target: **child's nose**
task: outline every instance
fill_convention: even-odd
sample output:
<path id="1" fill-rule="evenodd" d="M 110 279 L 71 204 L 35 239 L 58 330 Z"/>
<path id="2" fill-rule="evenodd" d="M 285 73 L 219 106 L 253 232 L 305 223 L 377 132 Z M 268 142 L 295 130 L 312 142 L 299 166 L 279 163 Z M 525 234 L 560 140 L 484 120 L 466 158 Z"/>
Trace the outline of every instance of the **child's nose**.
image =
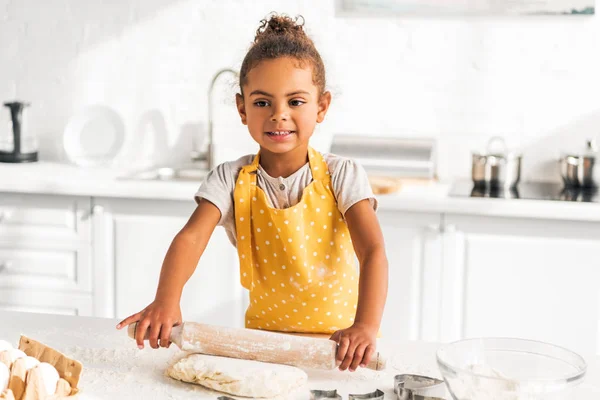
<path id="1" fill-rule="evenodd" d="M 287 121 L 289 118 L 289 114 L 285 108 L 279 108 L 275 109 L 271 117 L 271 121 L 275 122 L 280 121 Z"/>

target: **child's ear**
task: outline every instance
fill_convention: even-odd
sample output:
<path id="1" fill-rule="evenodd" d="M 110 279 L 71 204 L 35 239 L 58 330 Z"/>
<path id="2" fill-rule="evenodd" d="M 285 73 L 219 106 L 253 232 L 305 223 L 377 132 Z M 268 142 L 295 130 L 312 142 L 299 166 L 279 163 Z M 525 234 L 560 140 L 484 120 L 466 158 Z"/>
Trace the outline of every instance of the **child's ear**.
<path id="1" fill-rule="evenodd" d="M 327 91 L 320 95 L 318 106 L 317 123 L 321 123 L 324 119 L 330 105 L 331 101 L 331 92 Z"/>
<path id="2" fill-rule="evenodd" d="M 241 122 L 245 125 L 247 125 L 247 118 L 244 101 L 243 96 L 240 94 L 236 94 L 236 104 L 238 112 L 241 118 Z"/>

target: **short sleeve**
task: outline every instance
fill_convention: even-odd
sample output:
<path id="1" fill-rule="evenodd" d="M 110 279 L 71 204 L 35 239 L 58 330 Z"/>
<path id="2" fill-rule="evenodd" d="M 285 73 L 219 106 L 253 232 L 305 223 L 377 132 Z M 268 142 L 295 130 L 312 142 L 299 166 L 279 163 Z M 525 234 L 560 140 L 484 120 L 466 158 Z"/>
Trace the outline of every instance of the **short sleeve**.
<path id="1" fill-rule="evenodd" d="M 235 179 L 232 173 L 230 163 L 223 163 L 211 170 L 199 188 L 195 195 L 195 200 L 198 204 L 201 198 L 209 201 L 217 207 L 221 213 L 221 217 L 218 225 L 224 225 L 224 222 L 233 218 L 233 192 L 235 185 Z"/>
<path id="2" fill-rule="evenodd" d="M 368 199 L 375 212 L 378 206 L 377 200 L 373 192 L 369 182 L 368 176 L 364 168 L 357 162 L 352 159 L 329 154 L 326 159 L 331 175 L 332 188 L 338 204 L 338 208 L 344 216 L 347 210 L 355 204 L 363 200 Z"/>

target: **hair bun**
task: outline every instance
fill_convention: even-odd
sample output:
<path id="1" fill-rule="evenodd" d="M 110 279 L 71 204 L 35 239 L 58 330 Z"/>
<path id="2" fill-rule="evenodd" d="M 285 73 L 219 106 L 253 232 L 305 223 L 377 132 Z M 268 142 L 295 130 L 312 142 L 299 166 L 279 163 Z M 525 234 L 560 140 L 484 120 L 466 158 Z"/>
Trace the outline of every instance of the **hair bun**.
<path id="1" fill-rule="evenodd" d="M 280 35 L 305 36 L 305 33 L 303 29 L 304 21 L 304 17 L 299 16 L 292 18 L 284 14 L 280 15 L 272 12 L 270 18 L 262 20 L 260 25 L 256 32 L 255 43 L 263 38 L 274 35 Z"/>
<path id="2" fill-rule="evenodd" d="M 261 20 L 254 39 L 242 63 L 240 70 L 240 87 L 243 95 L 243 89 L 247 82 L 247 74 L 262 61 L 286 57 L 292 58 L 298 61 L 298 66 L 303 68 L 309 64 L 313 69 L 313 83 L 317 86 L 320 93 L 324 93 L 326 84 L 324 63 L 312 40 L 308 36 L 304 29 L 304 18 L 300 16 L 292 18 L 284 14 L 279 14 L 272 12 L 266 18 Z"/>

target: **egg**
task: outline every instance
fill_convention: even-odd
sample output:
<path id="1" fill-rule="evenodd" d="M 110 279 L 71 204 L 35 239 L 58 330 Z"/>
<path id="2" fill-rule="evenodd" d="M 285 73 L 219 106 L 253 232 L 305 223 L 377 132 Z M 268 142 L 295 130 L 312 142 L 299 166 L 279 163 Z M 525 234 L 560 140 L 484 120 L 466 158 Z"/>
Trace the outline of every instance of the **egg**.
<path id="1" fill-rule="evenodd" d="M 28 356 L 22 351 L 21 350 L 12 348 L 12 349 L 7 350 L 9 351 L 9 356 L 11 357 L 11 361 L 13 364 L 15 360 L 19 358 L 24 358 Z"/>
<path id="2" fill-rule="evenodd" d="M 9 350 L 14 348 L 13 347 L 10 342 L 9 342 L 5 340 L 1 340 L 0 338 L 0 352 L 5 350 Z"/>
<path id="3" fill-rule="evenodd" d="M 45 362 L 41 362 L 37 367 L 41 374 L 46 392 L 48 395 L 52 395 L 56 393 L 57 384 L 60 378 L 59 374 L 55 368 L 50 364 Z"/>
<path id="4" fill-rule="evenodd" d="M 5 364 L 1 363 L 0 364 L 0 393 L 5 390 L 8 386 L 10 374 L 10 372 L 8 368 Z"/>
<path id="5" fill-rule="evenodd" d="M 28 370 L 35 367 L 40 364 L 40 361 L 39 360 L 35 358 L 30 356 L 27 356 L 24 358 L 25 362 L 25 369 Z"/>

